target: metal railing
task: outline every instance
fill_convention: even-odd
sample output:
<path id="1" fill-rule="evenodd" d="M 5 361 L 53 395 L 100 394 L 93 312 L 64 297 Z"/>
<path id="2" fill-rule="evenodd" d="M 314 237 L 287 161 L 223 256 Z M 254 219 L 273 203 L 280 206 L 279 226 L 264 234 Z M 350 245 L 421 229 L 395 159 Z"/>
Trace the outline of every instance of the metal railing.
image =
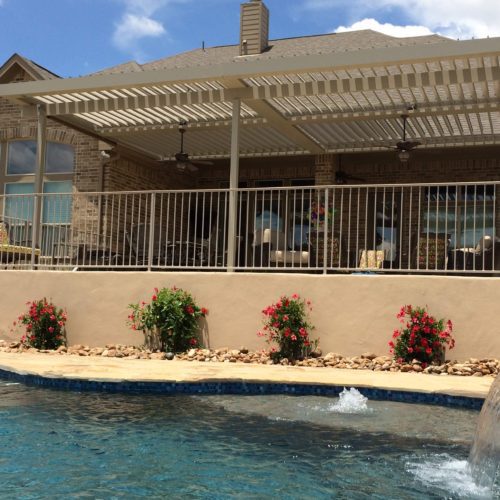
<path id="1" fill-rule="evenodd" d="M 394 185 L 364 185 L 287 188 L 237 189 L 236 234 L 228 234 L 229 190 L 164 191 L 22 195 L 7 195 L 0 197 L 3 216 L 0 228 L 0 263 L 7 268 L 31 269 L 168 270 L 225 270 L 347 272 L 494 274 L 500 267 L 500 242 L 497 238 L 498 206 L 496 202 L 497 182 Z M 229 245 L 234 244 L 235 262 L 228 262 Z M 33 221 L 39 219 L 38 231 L 33 230 Z M 36 206 L 41 212 L 37 219 Z"/>

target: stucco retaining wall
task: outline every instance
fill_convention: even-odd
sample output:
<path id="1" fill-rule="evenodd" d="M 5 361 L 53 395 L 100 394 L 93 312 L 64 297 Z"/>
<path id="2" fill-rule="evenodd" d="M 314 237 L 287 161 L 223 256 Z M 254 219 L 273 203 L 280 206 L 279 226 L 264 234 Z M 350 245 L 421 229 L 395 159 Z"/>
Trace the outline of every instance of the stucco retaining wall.
<path id="1" fill-rule="evenodd" d="M 449 353 L 449 358 L 461 360 L 470 357 L 500 357 L 500 332 L 498 327 L 500 287 L 500 278 L 368 275 L 326 275 L 215 273 L 79 272 L 51 272 L 1 271 L 0 286 L 3 291 L 0 307 L 0 339 L 11 340 L 19 338 L 10 332 L 12 323 L 20 313 L 26 310 L 26 301 L 46 296 L 67 310 L 69 319 L 67 326 L 69 343 L 101 346 L 108 343 L 142 344 L 142 334 L 130 331 L 126 325 L 129 303 L 150 299 L 154 287 L 173 286 L 184 288 L 194 295 L 199 305 L 207 307 L 210 312 L 205 325 L 205 344 L 211 348 L 245 346 L 251 349 L 265 348 L 265 343 L 255 335 L 261 327 L 262 309 L 278 299 L 280 295 L 297 293 L 313 302 L 311 321 L 316 327 L 315 333 L 324 352 L 334 351 L 344 355 L 356 355 L 368 351 L 387 355 L 387 343 L 398 324 L 395 316 L 402 304 L 427 305 L 434 316 L 453 319 L 457 348 Z"/>

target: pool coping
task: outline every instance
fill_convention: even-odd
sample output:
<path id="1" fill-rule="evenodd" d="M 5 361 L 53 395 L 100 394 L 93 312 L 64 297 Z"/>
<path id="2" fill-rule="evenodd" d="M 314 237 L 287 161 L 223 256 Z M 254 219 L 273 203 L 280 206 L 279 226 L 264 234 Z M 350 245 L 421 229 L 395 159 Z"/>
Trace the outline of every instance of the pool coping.
<path id="1" fill-rule="evenodd" d="M 17 354 L 0 352 L 0 378 L 33 386 L 56 389 L 121 393 L 176 394 L 232 394 L 253 395 L 276 394 L 299 395 L 336 396 L 346 387 L 355 387 L 369 399 L 428 404 L 475 409 L 481 409 L 494 377 L 467 377 L 428 375 L 414 373 L 380 372 L 357 370 L 231 363 L 210 363 L 179 361 L 141 360 L 131 360 L 112 358 L 67 356 L 40 354 Z"/>

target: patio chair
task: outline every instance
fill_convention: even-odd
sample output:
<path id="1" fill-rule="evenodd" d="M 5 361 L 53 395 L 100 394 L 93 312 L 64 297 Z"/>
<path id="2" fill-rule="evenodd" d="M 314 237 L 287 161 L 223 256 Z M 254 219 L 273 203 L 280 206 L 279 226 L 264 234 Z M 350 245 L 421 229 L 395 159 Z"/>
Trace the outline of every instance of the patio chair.
<path id="1" fill-rule="evenodd" d="M 0 262 L 7 264 L 8 263 L 26 263 L 30 262 L 32 253 L 32 244 L 31 240 L 27 239 L 28 233 L 27 229 L 30 222 L 25 221 L 24 226 L 24 230 L 19 234 L 14 231 L 12 226 L 6 221 L 0 220 Z M 37 263 L 41 253 L 40 249 L 36 248 L 35 251 L 35 259 Z"/>
<path id="2" fill-rule="evenodd" d="M 478 270 L 500 270 L 500 238 L 488 235 L 484 235 L 478 242 L 473 253 L 473 269 Z"/>
<path id="3" fill-rule="evenodd" d="M 264 260 L 264 265 L 267 262 L 277 265 L 287 265 L 301 267 L 309 267 L 309 252 L 300 250 L 291 250 L 287 244 L 286 236 L 283 232 L 268 228 L 263 231 L 263 244 L 266 245 L 266 249 L 268 253 L 268 260 Z"/>
<path id="4" fill-rule="evenodd" d="M 326 248 L 327 252 L 326 257 L 326 267 L 334 269 L 339 268 L 346 264 L 347 258 L 341 259 L 341 248 L 346 249 L 345 245 L 342 247 L 341 243 L 342 243 L 340 235 L 333 235 L 329 233 L 326 239 Z M 325 264 L 324 260 L 325 240 L 324 233 L 321 229 L 318 231 L 314 229 L 309 234 L 309 250 L 312 256 L 312 259 L 318 267 L 323 267 Z"/>
<path id="5" fill-rule="evenodd" d="M 448 258 L 448 249 L 450 245 L 450 235 L 445 233 L 431 233 L 423 232 L 419 237 L 415 236 L 412 240 L 416 242 L 415 249 L 413 253 L 414 259 L 414 265 L 415 269 L 434 270 L 442 270 L 446 269 Z"/>
<path id="6" fill-rule="evenodd" d="M 122 264 L 122 255 L 111 248 L 111 236 L 97 235 L 93 233 L 89 233 L 79 232 L 75 230 L 74 232 L 61 232 L 58 239 L 53 242 L 51 258 L 52 265 L 55 269 L 62 268 L 71 267 L 73 271 L 78 271 L 81 267 L 89 270 L 98 269 L 105 269 L 118 266 Z"/>
<path id="7" fill-rule="evenodd" d="M 226 258 L 227 247 L 221 227 L 214 223 L 205 227 L 209 232 L 207 237 L 192 236 L 186 235 L 184 239 L 176 241 L 168 245 L 167 264 L 182 267 L 218 267 L 223 266 Z"/>
<path id="8" fill-rule="evenodd" d="M 128 251 L 125 257 L 125 263 L 130 265 L 145 266 L 149 264 L 150 227 L 150 223 L 140 223 L 132 225 L 130 231 L 125 231 L 125 236 L 128 247 Z M 160 224 L 155 224 L 153 236 L 152 261 L 153 266 L 161 266 L 167 257 L 167 248 L 169 244 L 165 237 L 165 231 Z"/>

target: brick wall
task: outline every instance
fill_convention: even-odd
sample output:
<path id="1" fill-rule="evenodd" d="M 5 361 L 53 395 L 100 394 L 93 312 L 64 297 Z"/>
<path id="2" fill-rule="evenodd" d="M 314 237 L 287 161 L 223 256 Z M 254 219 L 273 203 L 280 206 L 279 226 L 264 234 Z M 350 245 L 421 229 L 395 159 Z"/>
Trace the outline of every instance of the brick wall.
<path id="1" fill-rule="evenodd" d="M 248 187 L 252 187 L 255 180 L 283 180 L 286 186 L 293 179 L 314 179 L 315 175 L 315 156 L 291 156 L 289 157 L 255 158 L 242 158 L 240 161 L 240 181 L 248 183 Z M 216 161 L 213 166 L 201 167 L 198 176 L 198 184 L 200 188 L 213 189 L 223 186 L 228 187 L 230 167 L 229 166 L 229 160 Z"/>
<path id="2" fill-rule="evenodd" d="M 346 154 L 341 155 L 342 170 L 355 176 L 362 178 L 368 183 L 413 183 L 485 181 L 500 180 L 500 147 L 477 147 L 475 148 L 450 148 L 433 151 L 415 151 L 407 164 L 399 163 L 396 152 L 380 153 Z M 247 182 L 251 187 L 257 179 L 282 180 L 286 186 L 293 179 L 308 178 L 315 179 L 316 185 L 334 184 L 335 172 L 338 168 L 338 155 L 325 155 L 320 157 L 308 156 L 299 156 L 268 158 L 240 159 L 240 181 Z M 229 160 L 218 161 L 213 167 L 206 167 L 199 173 L 199 186 L 205 188 L 217 188 L 229 180 Z M 351 181 L 356 185 L 359 181 Z"/>

